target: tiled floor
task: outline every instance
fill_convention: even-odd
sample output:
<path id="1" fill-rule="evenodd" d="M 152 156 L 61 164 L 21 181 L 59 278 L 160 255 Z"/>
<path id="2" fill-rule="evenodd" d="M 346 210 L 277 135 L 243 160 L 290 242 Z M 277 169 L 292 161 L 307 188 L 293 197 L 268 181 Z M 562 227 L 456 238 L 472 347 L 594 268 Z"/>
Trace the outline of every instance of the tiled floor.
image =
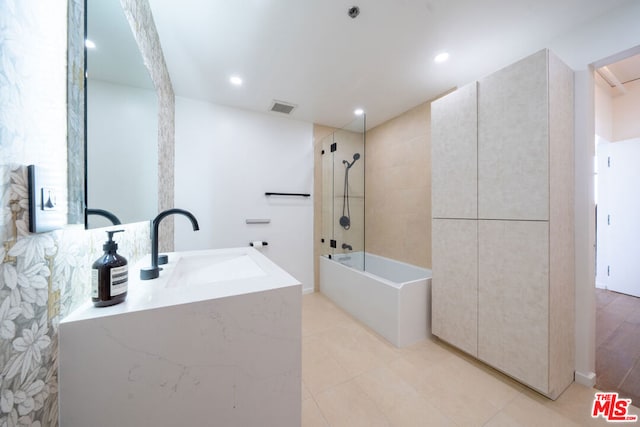
<path id="1" fill-rule="evenodd" d="M 575 426 L 608 425 L 602 418 L 592 419 L 590 415 L 595 390 L 574 383 L 557 401 L 552 401 L 530 390 L 507 377 L 481 364 L 440 342 L 425 341 L 404 349 L 398 349 L 348 315 L 318 292 L 303 296 L 302 426 L 491 426 Z M 640 410 L 632 408 L 631 413 L 639 414 Z"/>
<path id="2" fill-rule="evenodd" d="M 597 376 L 596 387 L 608 391 L 617 391 L 623 396 L 631 399 L 635 402 L 640 402 L 640 298 L 601 289 L 596 289 L 596 370 Z"/>

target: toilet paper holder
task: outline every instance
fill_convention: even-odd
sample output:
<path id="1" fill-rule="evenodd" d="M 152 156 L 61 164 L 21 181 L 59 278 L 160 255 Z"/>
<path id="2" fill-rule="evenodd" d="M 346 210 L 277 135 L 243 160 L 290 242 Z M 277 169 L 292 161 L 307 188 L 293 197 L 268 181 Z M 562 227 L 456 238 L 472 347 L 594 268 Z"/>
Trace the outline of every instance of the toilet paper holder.
<path id="1" fill-rule="evenodd" d="M 269 242 L 264 241 L 260 242 L 263 245 L 261 246 L 266 246 L 269 244 L 267 243 Z M 254 243 L 256 242 L 251 242 L 250 241 L 249 246 L 254 247 Z"/>

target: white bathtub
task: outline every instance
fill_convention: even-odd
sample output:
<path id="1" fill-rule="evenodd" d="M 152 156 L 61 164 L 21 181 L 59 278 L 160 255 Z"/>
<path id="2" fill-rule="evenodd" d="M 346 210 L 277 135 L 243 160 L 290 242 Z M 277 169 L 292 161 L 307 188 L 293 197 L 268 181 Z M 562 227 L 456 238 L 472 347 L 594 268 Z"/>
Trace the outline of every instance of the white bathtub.
<path id="1" fill-rule="evenodd" d="M 431 337 L 430 313 L 431 283 L 431 271 L 405 263 L 363 252 L 356 252 L 348 254 L 335 255 L 330 259 L 320 256 L 320 291 L 335 303 L 398 347 L 403 347 Z M 364 263 L 365 272 L 352 267 L 361 267 Z"/>

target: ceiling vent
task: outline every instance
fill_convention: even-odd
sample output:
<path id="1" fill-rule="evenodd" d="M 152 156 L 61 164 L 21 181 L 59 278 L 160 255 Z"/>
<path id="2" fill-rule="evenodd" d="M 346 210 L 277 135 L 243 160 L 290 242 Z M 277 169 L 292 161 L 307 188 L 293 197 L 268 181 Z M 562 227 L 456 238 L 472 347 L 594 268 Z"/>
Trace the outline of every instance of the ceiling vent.
<path id="1" fill-rule="evenodd" d="M 272 105 L 270 109 L 270 111 L 286 114 L 290 114 L 296 106 L 296 105 L 280 101 L 274 100 Z"/>

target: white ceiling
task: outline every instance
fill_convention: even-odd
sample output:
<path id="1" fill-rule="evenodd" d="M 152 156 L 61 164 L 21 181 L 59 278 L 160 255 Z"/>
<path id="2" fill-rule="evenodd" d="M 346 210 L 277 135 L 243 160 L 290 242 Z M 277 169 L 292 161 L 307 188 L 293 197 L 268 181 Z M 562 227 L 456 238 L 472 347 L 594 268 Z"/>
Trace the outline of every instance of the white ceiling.
<path id="1" fill-rule="evenodd" d="M 365 108 L 368 128 L 381 123 L 456 86 L 470 82 L 549 45 L 552 40 L 620 5 L 622 0 L 254 0 L 149 0 L 176 95 L 267 113 L 274 99 L 297 104 L 291 118 L 337 127 L 351 122 L 355 107 Z M 436 65 L 432 58 L 443 49 L 451 53 L 450 61 Z M 228 79 L 234 73 L 245 79 L 242 87 L 230 86 Z M 352 20 L 346 12 L 354 4 L 361 8 L 360 16 Z"/>

